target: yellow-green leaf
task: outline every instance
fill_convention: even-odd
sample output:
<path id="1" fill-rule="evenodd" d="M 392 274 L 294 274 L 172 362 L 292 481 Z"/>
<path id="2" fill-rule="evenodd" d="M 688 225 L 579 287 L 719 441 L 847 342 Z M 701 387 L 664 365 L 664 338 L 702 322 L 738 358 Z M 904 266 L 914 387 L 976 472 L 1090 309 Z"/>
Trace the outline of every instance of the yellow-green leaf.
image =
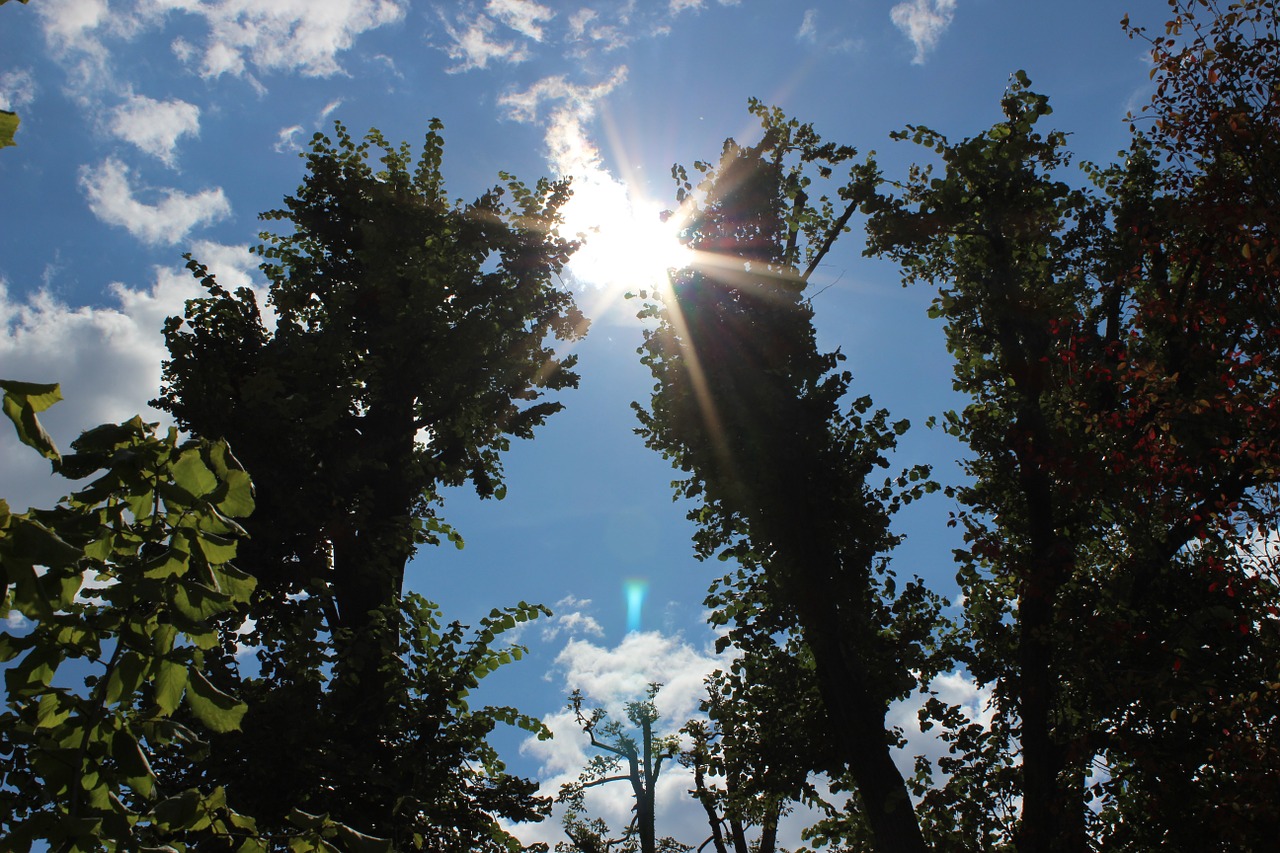
<path id="1" fill-rule="evenodd" d="M 214 732 L 223 733 L 239 730 L 241 721 L 247 709 L 246 705 L 216 688 L 198 670 L 190 669 L 186 695 L 188 705 L 199 720 Z"/>

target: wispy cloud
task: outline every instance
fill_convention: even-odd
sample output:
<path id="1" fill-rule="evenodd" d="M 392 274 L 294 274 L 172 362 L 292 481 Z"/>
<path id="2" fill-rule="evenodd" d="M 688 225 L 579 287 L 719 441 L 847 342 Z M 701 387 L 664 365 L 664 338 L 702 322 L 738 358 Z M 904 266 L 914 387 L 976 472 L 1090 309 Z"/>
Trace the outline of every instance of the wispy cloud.
<path id="1" fill-rule="evenodd" d="M 491 18 L 481 15 L 461 29 L 446 21 L 445 28 L 451 42 L 445 49 L 448 56 L 457 63 L 446 70 L 450 73 L 459 73 L 476 69 L 485 69 L 492 60 L 516 65 L 528 59 L 528 51 L 513 40 L 505 41 L 497 40 L 492 37 L 495 24 Z"/>
<path id="2" fill-rule="evenodd" d="M 816 43 L 817 33 L 817 25 L 818 9 L 809 9 L 805 11 L 800 27 L 795 36 L 797 41 L 812 43 Z"/>
<path id="3" fill-rule="evenodd" d="M 567 110 L 585 118 L 593 114 L 596 102 L 613 91 L 627 79 L 628 70 L 626 66 L 617 66 L 608 78 L 596 83 L 584 85 L 570 83 L 564 75 L 551 76 L 539 80 L 523 91 L 510 91 L 501 96 L 497 102 L 505 109 L 508 118 L 522 122 L 533 122 L 539 119 L 541 106 L 550 103 L 557 105 L 555 112 Z"/>
<path id="4" fill-rule="evenodd" d="M 198 135 L 200 111 L 196 105 L 177 99 L 162 101 L 139 95 L 134 95 L 111 111 L 107 126 L 111 134 L 134 145 L 144 152 L 159 159 L 171 168 L 174 164 L 177 142 L 183 135 Z"/>
<path id="5" fill-rule="evenodd" d="M 14 110 L 30 104 L 34 101 L 37 89 L 34 77 L 29 69 L 13 69 L 0 74 L 0 109 Z"/>
<path id="6" fill-rule="evenodd" d="M 159 200 L 152 205 L 139 200 L 130 181 L 129 168 L 117 159 L 110 158 L 95 167 L 81 168 L 80 183 L 87 196 L 90 208 L 97 217 L 108 224 L 125 227 L 134 237 L 148 244 L 173 244 L 185 239 L 192 229 L 215 222 L 229 215 L 232 210 L 221 188 L 206 189 L 192 195 L 171 188 L 158 191 Z"/>
<path id="7" fill-rule="evenodd" d="M 954 17 L 956 0 L 908 0 L 891 8 L 891 20 L 912 42 L 915 48 L 912 64 L 923 64 L 926 56 L 936 45 L 942 34 L 950 25 Z"/>
<path id="8" fill-rule="evenodd" d="M 556 14 L 551 9 L 531 0 L 488 0 L 486 10 L 489 14 L 508 27 L 535 41 L 542 41 L 545 33 L 539 23 L 551 20 Z"/>

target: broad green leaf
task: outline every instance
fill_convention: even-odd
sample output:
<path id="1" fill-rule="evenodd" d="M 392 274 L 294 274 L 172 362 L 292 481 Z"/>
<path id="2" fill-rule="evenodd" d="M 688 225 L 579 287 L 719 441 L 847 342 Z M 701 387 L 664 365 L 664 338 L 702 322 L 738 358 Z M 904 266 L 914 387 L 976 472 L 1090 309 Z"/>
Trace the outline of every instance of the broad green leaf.
<path id="1" fill-rule="evenodd" d="M 144 564 L 144 577 L 155 579 L 161 579 L 183 575 L 187 572 L 189 555 L 175 549 L 167 549 L 166 551 Z"/>
<path id="2" fill-rule="evenodd" d="M 197 545 L 207 561 L 211 564 L 216 565 L 228 562 L 235 558 L 237 544 L 235 540 L 212 533 L 202 533 L 195 538 Z"/>
<path id="3" fill-rule="evenodd" d="M 38 450 L 45 458 L 57 461 L 60 456 L 51 438 L 41 425 L 36 415 L 62 398 L 58 384 L 39 384 L 0 379 L 0 389 L 4 390 L 3 405 L 4 412 L 14 424 L 20 441 Z"/>
<path id="4" fill-rule="evenodd" d="M 108 675 L 104 697 L 106 705 L 111 705 L 128 700 L 139 687 L 142 681 L 146 667 L 145 660 L 134 651 L 126 651 L 119 659 Z"/>
<path id="5" fill-rule="evenodd" d="M 65 721 L 72 711 L 72 707 L 65 701 L 63 696 L 57 692 L 51 692 L 41 696 L 37 703 L 37 728 L 52 728 Z"/>
<path id="6" fill-rule="evenodd" d="M 14 138 L 20 123 L 20 119 L 17 114 L 9 111 L 0 110 L 0 148 L 16 146 Z"/>
<path id="7" fill-rule="evenodd" d="M 162 714 L 166 716 L 171 714 L 177 709 L 187 685 L 188 677 L 188 669 L 185 665 L 166 660 L 160 660 L 156 667 L 153 684 L 155 701 Z"/>
<path id="8" fill-rule="evenodd" d="M 245 704 L 222 692 L 212 685 L 199 670 L 191 669 L 189 673 L 188 687 L 186 695 L 188 705 L 199 720 L 214 732 L 223 733 L 239 730 L 241 721 L 247 709 Z"/>
<path id="9" fill-rule="evenodd" d="M 212 493 L 218 486 L 217 476 L 204 464 L 198 449 L 192 448 L 182 453 L 178 460 L 170 470 L 175 484 L 194 497 L 199 498 Z"/>
<path id="10" fill-rule="evenodd" d="M 137 741 L 129 731 L 118 731 L 112 738 L 111 746 L 112 756 L 126 780 L 126 784 L 143 797 L 150 798 L 154 789 L 155 777 L 149 762 Z"/>
<path id="11" fill-rule="evenodd" d="M 251 594 L 256 587 L 256 579 L 233 566 L 224 564 L 213 569 L 213 573 L 222 591 L 231 597 L 234 602 L 247 603 Z"/>
<path id="12" fill-rule="evenodd" d="M 177 587 L 174 591 L 172 601 L 174 609 L 185 618 L 196 623 L 203 623 L 215 616 L 229 609 L 229 598 L 224 594 L 199 584 L 186 583 Z"/>
<path id="13" fill-rule="evenodd" d="M 54 567 L 72 565 L 80 559 L 83 552 L 65 541 L 54 531 L 39 522 L 27 517 L 15 517 L 17 524 L 13 527 L 10 534 L 15 552 L 25 562 L 35 565 Z"/>
<path id="14" fill-rule="evenodd" d="M 152 813 L 158 828 L 174 832 L 194 827 L 202 811 L 203 799 L 196 789 L 189 789 L 177 795 L 168 798 L 156 804 Z"/>
<path id="15" fill-rule="evenodd" d="M 220 512 L 229 517 L 245 517 L 251 515 L 255 507 L 252 481 L 249 474 L 242 470 L 229 470 L 213 501 Z"/>
<path id="16" fill-rule="evenodd" d="M 393 848 L 390 840 L 363 834 L 342 823 L 336 823 L 335 827 L 338 839 L 342 841 L 349 853 L 391 853 Z"/>

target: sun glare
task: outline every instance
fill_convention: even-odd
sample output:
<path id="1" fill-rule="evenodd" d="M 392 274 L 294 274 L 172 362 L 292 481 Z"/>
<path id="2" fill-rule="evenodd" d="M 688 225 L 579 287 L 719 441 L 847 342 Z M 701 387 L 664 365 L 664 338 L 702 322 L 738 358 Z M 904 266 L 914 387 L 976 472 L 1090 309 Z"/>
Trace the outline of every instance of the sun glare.
<path id="1" fill-rule="evenodd" d="M 569 262 L 568 269 L 579 282 L 616 294 L 631 291 L 658 289 L 665 284 L 668 269 L 688 264 L 693 254 L 677 240 L 676 222 L 663 222 L 661 205 L 633 197 L 626 186 L 606 172 L 574 177 L 573 198 L 566 204 L 561 232 L 566 235 L 582 234 L 583 245 Z"/>

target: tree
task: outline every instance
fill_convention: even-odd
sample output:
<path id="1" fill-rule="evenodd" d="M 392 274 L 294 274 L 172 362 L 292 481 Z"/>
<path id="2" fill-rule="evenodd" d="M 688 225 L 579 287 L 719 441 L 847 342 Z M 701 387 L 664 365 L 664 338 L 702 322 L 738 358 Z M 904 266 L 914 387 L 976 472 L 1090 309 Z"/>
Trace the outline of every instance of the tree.
<path id="1" fill-rule="evenodd" d="M 1093 173 L 1103 195 L 1072 188 L 1056 174 L 1069 161 L 1063 133 L 1039 134 L 1035 124 L 1051 111 L 1020 73 L 1003 100 L 1006 119 L 984 134 L 955 143 L 923 127 L 901 134 L 936 151 L 946 171 L 914 170 L 899 197 L 886 199 L 870 221 L 871 249 L 899 260 L 907 282 L 926 281 L 940 288 L 932 313 L 944 320 L 958 387 L 973 400 L 962 412 L 948 414 L 947 428 L 971 449 L 958 518 L 968 541 L 960 565 L 975 676 L 995 686 L 1004 751 L 1020 752 L 1022 813 L 1013 836 L 1019 850 L 1085 850 L 1089 828 L 1086 782 L 1092 761 L 1104 761 L 1108 776 L 1092 787 L 1105 806 L 1096 834 L 1123 850 L 1175 843 L 1203 849 L 1254 847 L 1275 833 L 1270 794 L 1225 793 L 1260 757 L 1255 749 L 1238 770 L 1203 766 L 1205 753 L 1221 754 L 1235 727 L 1256 726 L 1224 697 L 1272 694 L 1273 668 L 1275 582 L 1246 559 L 1248 542 L 1275 523 L 1269 507 L 1276 480 L 1277 392 L 1274 272 L 1249 261 L 1255 236 L 1264 247 L 1275 238 L 1260 206 L 1229 205 L 1232 227 L 1222 228 L 1223 189 L 1249 159 L 1223 149 L 1207 159 L 1167 124 L 1157 125 L 1155 148 L 1178 152 L 1174 171 L 1159 170 L 1146 140 L 1138 138 L 1123 165 Z M 1180 76 L 1185 63 L 1157 65 L 1157 73 Z M 1239 811 L 1229 821 L 1219 809 L 1231 801 Z M 1161 79 L 1160 93 L 1184 86 Z M 977 749 L 969 758 L 990 763 Z"/>
<path id="2" fill-rule="evenodd" d="M 217 678 L 252 699 L 243 734 L 218 742 L 199 772 L 224 781 L 232 801 L 253 801 L 261 820 L 282 820 L 293 803 L 345 816 L 408 847 L 427 843 L 423 827 L 471 826 L 477 834 L 454 839 L 459 847 L 510 844 L 493 815 L 530 820 L 546 810 L 532 784 L 506 775 L 490 753 L 478 774 L 467 770 L 496 719 L 506 717 L 541 731 L 532 721 L 506 712 L 472 715 L 463 701 L 467 688 L 492 667 L 520 651 L 490 648 L 500 631 L 542 611 L 524 604 L 487 619 L 470 643 L 457 625 L 442 632 L 430 605 L 401 597 L 405 566 L 418 545 L 461 540 L 437 515 L 443 487 L 471 483 L 482 497 L 503 497 L 501 455 L 513 437 L 526 438 L 561 406 L 544 395 L 577 385 L 573 356 L 557 354 L 548 339 L 573 340 L 587 324 L 555 279 L 575 245 L 557 235 L 558 210 L 570 193 L 565 183 L 525 186 L 512 178 L 469 204 L 448 202 L 441 173 L 444 142 L 434 121 L 416 166 L 407 145 L 391 148 L 375 130 L 358 143 L 338 124 L 335 142 L 318 133 L 306 158 L 308 172 L 297 194 L 263 218 L 286 224 L 284 233 L 264 232 L 259 248 L 276 325 L 269 329 L 251 290 L 229 293 L 194 259 L 188 264 L 209 292 L 165 325 L 169 352 L 159 405 L 187 430 L 228 440 L 259 483 L 258 506 L 240 562 L 259 584 L 249 611 L 253 630 L 226 623 Z M 260 673 L 244 676 L 233 653 L 236 643 L 256 647 Z M 262 769 L 261 755 L 276 756 L 254 786 L 241 771 L 247 762 Z"/>
<path id="3" fill-rule="evenodd" d="M 893 761 L 885 719 L 890 703 L 914 689 L 917 671 L 929 675 L 940 663 L 932 653 L 939 604 L 916 582 L 900 591 L 883 557 L 898 540 L 888 531 L 891 511 L 932 487 L 920 467 L 879 487 L 868 480 L 908 424 L 890 424 L 884 411 L 873 412 L 870 398 L 844 401 L 853 377 L 836 369 L 841 356 L 817 351 L 805 282 L 863 199 L 866 172 L 858 166 L 840 193 L 848 206 L 838 218 L 826 195 L 812 202 L 806 189 L 856 152 L 821 141 L 813 129 L 753 103 L 764 129 L 763 140 L 748 149 L 728 140 L 718 165 L 694 164 L 704 177 L 697 188 L 676 168 L 686 241 L 708 259 L 674 275 L 670 288 L 641 314 L 659 321 L 647 334 L 640 354 L 657 381 L 648 411 L 637 406 L 645 441 L 689 476 L 677 486 L 680 494 L 701 504 L 689 513 L 698 526 L 694 545 L 699 556 L 734 557 L 768 583 L 768 596 L 740 610 L 742 620 L 761 619 L 766 634 L 784 628 L 798 631 L 810 653 L 835 755 L 855 780 L 878 850 L 924 850 L 906 784 Z"/>
<path id="4" fill-rule="evenodd" d="M 620 721 L 608 719 L 603 707 L 584 712 L 584 696 L 576 690 L 571 694 L 569 705 L 592 747 L 603 752 L 591 760 L 577 783 L 563 785 L 558 799 L 570 806 L 562 823 L 571 843 L 557 845 L 557 850 L 599 853 L 616 849 L 621 852 L 658 853 L 686 853 L 690 848 L 669 837 L 659 839 L 656 834 L 656 786 L 665 763 L 676 759 L 680 752 L 678 736 L 655 736 L 654 726 L 660 717 L 653 701 L 662 685 L 649 684 L 647 699 L 626 703 L 626 717 L 635 729 L 635 734 L 628 733 Z M 600 819 L 585 819 L 585 789 L 614 782 L 630 783 L 635 802 L 634 817 L 619 839 L 609 839 L 609 827 Z"/>
<path id="5" fill-rule="evenodd" d="M 242 610 L 254 586 L 253 579 L 230 564 L 243 531 L 235 519 L 249 515 L 254 505 L 249 479 L 224 442 L 180 441 L 174 429 L 162 438 L 139 418 L 87 431 L 72 444 L 74 454 L 62 456 L 38 421 L 38 414 L 61 398 L 58 386 L 0 380 L 5 410 L 22 440 L 52 462 L 56 473 L 73 480 L 94 478 L 53 508 L 15 513 L 0 499 L 0 610 L 21 615 L 22 623 L 0 632 L 0 660 L 5 666 L 5 700 L 0 719 L 0 840 L 5 850 L 28 851 L 35 846 L 62 853 L 200 843 L 202 849 L 255 851 L 274 841 L 300 851 L 333 850 L 331 840 L 358 851 L 383 851 L 387 845 L 325 818 L 299 814 L 307 823 L 264 838 L 253 818 L 228 807 L 223 788 L 165 787 L 153 767 L 163 753 L 197 756 L 208 734 L 236 730 L 246 705 L 216 688 L 206 677 L 205 655 L 217 642 L 215 619 Z"/>
<path id="6" fill-rule="evenodd" d="M 885 187 L 873 164 L 856 168 L 842 192 L 847 212 L 811 212 L 802 170 L 848 150 L 818 148 L 806 126 L 766 119 L 764 140 L 748 150 L 731 143 L 696 191 L 677 169 L 679 200 L 694 196 L 687 233 L 693 246 L 715 255 L 680 273 L 648 314 L 659 321 L 641 351 L 659 384 L 641 424 L 647 441 L 690 475 L 679 490 L 697 501 L 695 548 L 739 560 L 748 574 L 722 599 L 726 613 L 765 637 L 794 628 L 808 650 L 830 729 L 857 795 L 847 814 L 817 830 L 856 849 L 1122 849 L 1259 849 L 1275 837 L 1274 747 L 1280 588 L 1267 544 L 1275 537 L 1278 429 L 1275 192 L 1277 14 L 1272 3 L 1175 2 L 1166 37 L 1155 37 L 1156 125 L 1112 168 L 1086 170 L 1094 187 L 1062 177 L 1070 159 L 1065 134 L 1039 130 L 1049 105 L 1019 72 L 1002 101 L 1004 121 L 958 143 L 922 126 L 897 135 L 929 147 L 939 161 Z M 883 710 L 914 681 L 923 686 L 948 658 L 933 599 L 921 589 L 897 597 L 877 565 L 894 542 L 887 525 L 894 492 L 868 487 L 867 475 L 893 445 L 893 430 L 867 399 L 839 412 L 852 381 L 813 348 L 804 282 L 857 205 L 869 214 L 869 251 L 898 260 L 906 280 L 938 288 L 932 314 L 943 321 L 965 409 L 945 415 L 944 428 L 967 445 L 966 482 L 953 490 L 966 545 L 957 553 L 966 613 L 956 659 L 994 694 L 995 722 L 984 727 L 933 697 L 922 715 L 952 745 L 939 784 L 918 784 L 915 810 L 890 760 Z M 901 479 L 926 491 L 920 470 Z"/>

